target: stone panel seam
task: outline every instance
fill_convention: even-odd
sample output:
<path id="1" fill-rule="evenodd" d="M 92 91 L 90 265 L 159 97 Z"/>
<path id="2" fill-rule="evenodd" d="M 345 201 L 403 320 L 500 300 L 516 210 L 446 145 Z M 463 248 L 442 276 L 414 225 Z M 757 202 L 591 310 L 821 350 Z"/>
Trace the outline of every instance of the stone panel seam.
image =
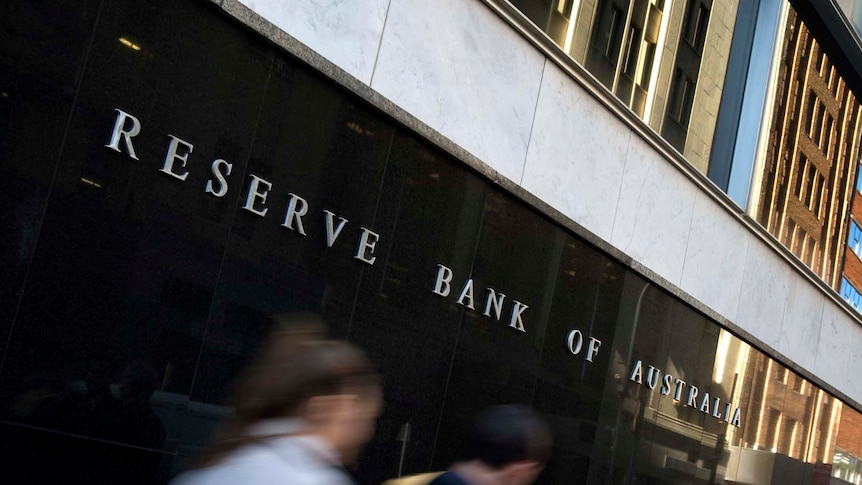
<path id="1" fill-rule="evenodd" d="M 812 370 L 812 374 L 817 368 L 817 363 L 820 357 L 819 347 L 822 336 L 824 320 L 826 301 L 824 297 L 821 303 L 821 308 L 816 335 L 816 341 L 813 343 L 812 348 L 815 349 L 815 353 L 813 361 L 811 366 Z"/>
<path id="2" fill-rule="evenodd" d="M 373 86 L 374 78 L 381 50 L 382 50 L 383 42 L 386 32 L 386 27 L 388 23 L 388 19 L 389 13 L 391 9 L 392 0 L 389 0 L 387 4 L 386 11 L 384 15 L 384 21 L 379 40 L 374 62 L 372 69 L 371 75 L 368 84 L 369 86 Z"/>
<path id="3" fill-rule="evenodd" d="M 518 182 L 519 186 L 523 186 L 526 169 L 532 138 L 533 131 L 541 97 L 544 80 L 544 76 L 547 70 L 548 59 L 546 57 L 542 64 L 542 72 L 540 77 L 532 119 L 527 139 L 527 143 L 524 156 L 520 178 Z"/>
<path id="4" fill-rule="evenodd" d="M 618 191 L 614 206 L 613 219 L 609 235 L 609 239 L 613 239 L 613 235 L 615 230 L 617 217 L 620 207 L 620 201 L 623 191 L 623 187 L 626 176 L 629 161 L 628 157 L 632 147 L 632 142 L 631 133 L 630 130 L 627 134 L 628 136 L 626 142 L 626 149 L 623 158 L 623 163 L 621 173 L 621 177 L 619 182 Z M 634 238 L 634 230 L 631 237 Z"/>

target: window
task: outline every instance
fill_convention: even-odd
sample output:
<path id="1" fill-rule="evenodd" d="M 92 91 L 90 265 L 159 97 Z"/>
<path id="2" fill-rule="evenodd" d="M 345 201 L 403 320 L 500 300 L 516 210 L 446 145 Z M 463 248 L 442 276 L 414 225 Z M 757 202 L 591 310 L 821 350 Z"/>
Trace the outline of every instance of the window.
<path id="1" fill-rule="evenodd" d="M 670 117 L 683 127 L 687 127 L 691 111 L 694 94 L 694 82 L 686 76 L 681 69 L 677 68 L 674 78 L 674 82 L 672 88 L 669 113 Z"/>
<path id="2" fill-rule="evenodd" d="M 852 306 L 857 310 L 862 310 L 862 296 L 859 292 L 846 278 L 842 278 L 841 292 L 841 296 Z"/>
<path id="3" fill-rule="evenodd" d="M 648 89 L 652 73 L 656 50 L 656 44 L 646 41 L 645 44 L 644 63 L 640 80 L 638 84 L 646 89 Z"/>
<path id="4" fill-rule="evenodd" d="M 795 179 L 790 181 L 793 193 L 799 200 L 802 200 L 802 188 L 804 183 L 808 161 L 804 153 L 800 153 L 798 161 L 796 165 L 796 174 Z"/>
<path id="5" fill-rule="evenodd" d="M 635 26 L 630 26 L 627 39 L 623 64 L 623 73 L 631 79 L 634 79 L 637 67 L 638 47 L 641 41 L 641 30 Z"/>
<path id="6" fill-rule="evenodd" d="M 558 0 L 556 8 L 556 11 L 560 14 L 568 18 L 573 14 L 572 9 L 574 1 L 572 0 Z"/>
<path id="7" fill-rule="evenodd" d="M 859 226 L 855 221 L 851 220 L 850 229 L 848 237 L 847 245 L 856 255 L 862 259 L 862 230 Z"/>
<path id="8" fill-rule="evenodd" d="M 617 59 L 624 29 L 622 24 L 625 22 L 625 13 L 621 11 L 618 7 L 614 6 L 612 8 L 612 16 L 609 30 L 606 35 L 606 43 L 603 50 L 604 56 L 615 64 Z"/>
<path id="9" fill-rule="evenodd" d="M 695 6 L 694 2 L 689 4 L 687 23 L 685 27 L 685 39 L 697 52 L 702 52 L 709 18 L 709 9 L 706 5 L 700 4 Z"/>

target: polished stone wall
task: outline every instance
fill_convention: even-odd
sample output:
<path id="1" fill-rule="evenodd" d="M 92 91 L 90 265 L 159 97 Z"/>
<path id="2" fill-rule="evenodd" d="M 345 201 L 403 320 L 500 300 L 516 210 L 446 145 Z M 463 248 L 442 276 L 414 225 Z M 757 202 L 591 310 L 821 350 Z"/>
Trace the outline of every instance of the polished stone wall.
<path id="1" fill-rule="evenodd" d="M 844 314 L 726 211 L 591 97 L 565 87 L 567 76 L 545 60 L 530 146 L 525 146 L 525 174 L 536 193 L 556 187 L 558 198 L 538 199 L 341 71 L 302 50 L 284 52 L 281 37 L 263 38 L 235 15 L 208 1 L 10 2 L 0 5 L 0 237 L 0 450 L 5 458 L 2 483 L 166 483 L 206 446 L 217 423 L 230 417 L 233 384 L 279 314 L 313 311 L 327 319 L 329 334 L 364 347 L 384 376 L 386 409 L 355 474 L 360 483 L 378 483 L 397 474 L 442 469 L 452 460 L 471 415 L 491 404 L 518 402 L 534 405 L 554 426 L 555 456 L 540 483 L 690 482 L 711 475 L 734 481 L 744 460 L 773 446 L 784 460 L 761 470 L 772 477 L 799 471 L 797 483 L 810 483 L 814 457 L 830 466 L 844 417 L 857 412 L 760 349 L 744 332 L 728 333 L 724 312 L 762 322 L 773 346 L 823 374 L 849 375 L 862 362 L 820 358 L 849 352 L 855 342 Z M 701 402 L 651 389 L 635 371 L 638 362 L 669 374 L 741 412 L 736 424 Z M 507 295 L 500 318 L 482 315 L 488 287 Z M 591 360 L 567 341 L 573 330 L 602 343 Z M 285 227 L 290 204 L 300 198 L 309 206 L 302 227 Z M 333 244 L 327 244 L 326 210 L 349 221 Z M 231 165 L 225 193 L 213 191 L 215 159 Z M 803 424 L 793 433 L 761 423 L 767 412 Z M 442 266 L 452 270 L 452 290 L 444 296 L 433 291 Z M 763 298 L 758 286 L 743 292 L 741 285 L 775 280 L 777 297 Z M 862 438 L 856 437 L 843 452 L 862 457 Z M 112 142 L 114 133 L 141 128 L 129 141 Z M 655 213 L 680 208 L 675 216 L 650 223 Z M 667 264 L 668 248 L 684 254 L 679 264 Z M 476 301 L 458 297 L 470 281 Z M 559 150 L 560 137 L 574 143 L 571 151 Z"/>
<path id="2" fill-rule="evenodd" d="M 836 352 L 836 342 L 849 342 L 850 350 L 862 346 L 862 324 L 836 293 L 822 284 L 716 188 L 630 119 L 615 116 L 614 104 L 595 94 L 596 86 L 577 81 L 480 1 L 450 0 L 435 3 L 407 0 L 348 2 L 335 4 L 305 0 L 302 16 L 282 2 L 262 0 L 243 2 L 253 13 L 231 0 L 224 0 L 223 7 L 242 19 L 263 17 L 266 21 L 250 21 L 264 34 L 282 30 L 323 57 L 324 66 L 331 61 L 376 94 L 407 112 L 410 118 L 457 145 L 493 171 L 634 261 L 633 266 L 677 289 L 717 319 L 772 350 L 783 360 L 857 402 L 862 402 L 862 383 L 852 377 L 862 371 L 850 353 Z M 347 50 L 359 57 L 377 59 L 369 72 L 342 60 Z M 350 16 L 354 9 L 385 15 L 370 35 L 368 15 Z"/>

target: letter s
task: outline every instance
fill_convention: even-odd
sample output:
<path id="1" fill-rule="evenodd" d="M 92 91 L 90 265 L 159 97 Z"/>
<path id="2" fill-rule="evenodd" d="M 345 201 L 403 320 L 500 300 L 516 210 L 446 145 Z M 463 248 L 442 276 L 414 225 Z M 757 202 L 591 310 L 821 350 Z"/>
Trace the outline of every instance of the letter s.
<path id="1" fill-rule="evenodd" d="M 218 184 L 218 189 L 214 189 L 213 184 L 213 178 L 207 181 L 205 192 L 211 194 L 216 197 L 222 197 L 227 193 L 228 187 L 226 177 L 232 172 L 232 164 L 222 159 L 215 159 L 211 165 L 211 172 Z M 224 173 L 223 175 L 220 167 L 224 167 Z"/>

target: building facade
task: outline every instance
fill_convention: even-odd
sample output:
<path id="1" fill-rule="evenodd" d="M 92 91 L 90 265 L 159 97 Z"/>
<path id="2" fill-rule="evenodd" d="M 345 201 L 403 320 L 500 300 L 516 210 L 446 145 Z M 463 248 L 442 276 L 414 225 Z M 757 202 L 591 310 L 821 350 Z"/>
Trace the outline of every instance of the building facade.
<path id="1" fill-rule="evenodd" d="M 198 0 L 93 2 L 5 2 L 0 7 L 0 323 L 0 442 L 6 461 L 2 483 L 164 483 L 189 466 L 221 420 L 229 419 L 232 383 L 279 313 L 321 313 L 331 334 L 366 348 L 384 376 L 386 409 L 354 474 L 361 484 L 446 467 L 455 454 L 465 422 L 487 405 L 517 401 L 537 408 L 554 426 L 555 454 L 539 483 L 862 484 L 862 319 L 839 281 L 854 281 L 859 129 L 854 46 L 826 35 L 820 9 L 778 2 L 688 1 L 363 0 L 354 2 Z"/>
<path id="2" fill-rule="evenodd" d="M 759 222 L 832 287 L 839 288 L 846 239 L 849 228 L 846 223 L 853 198 L 858 166 L 860 139 L 860 111 L 857 99 L 802 20 L 791 7 L 784 29 L 782 63 L 778 73 L 775 110 L 772 116 L 758 204 L 754 209 Z"/>

